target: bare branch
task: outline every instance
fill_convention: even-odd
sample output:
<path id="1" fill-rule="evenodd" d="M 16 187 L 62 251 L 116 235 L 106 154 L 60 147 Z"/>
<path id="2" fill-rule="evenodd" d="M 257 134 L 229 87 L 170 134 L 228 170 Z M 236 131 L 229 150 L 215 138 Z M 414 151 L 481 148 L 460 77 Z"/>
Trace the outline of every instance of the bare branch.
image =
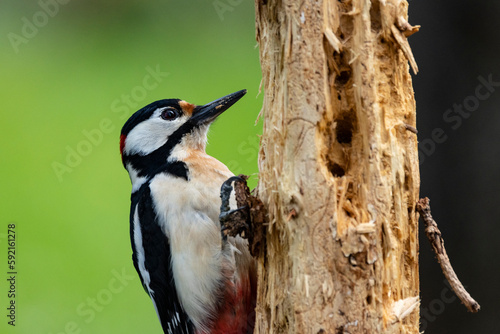
<path id="1" fill-rule="evenodd" d="M 425 232 L 437 257 L 438 261 L 447 280 L 455 293 L 471 313 L 479 312 L 480 306 L 470 295 L 466 290 L 458 278 L 452 267 L 444 246 L 444 240 L 438 227 L 431 215 L 430 201 L 427 197 L 419 200 L 416 206 L 417 209 L 425 223 Z"/>

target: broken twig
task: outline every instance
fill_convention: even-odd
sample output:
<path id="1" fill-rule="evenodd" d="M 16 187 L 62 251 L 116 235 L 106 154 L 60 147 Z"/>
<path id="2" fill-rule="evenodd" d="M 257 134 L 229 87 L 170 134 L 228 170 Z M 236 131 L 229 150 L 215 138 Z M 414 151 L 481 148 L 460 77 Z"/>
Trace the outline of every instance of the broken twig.
<path id="1" fill-rule="evenodd" d="M 407 130 L 415 134 L 418 134 L 418 130 L 415 127 L 408 124 L 404 124 L 404 125 L 406 129 Z"/>
<path id="2" fill-rule="evenodd" d="M 455 293 L 471 313 L 479 312 L 480 306 L 470 295 L 462 285 L 452 267 L 444 246 L 444 241 L 438 228 L 437 224 L 431 216 L 430 201 L 427 197 L 419 200 L 417 203 L 416 207 L 425 223 L 425 232 L 437 257 L 438 261 L 447 280 Z"/>

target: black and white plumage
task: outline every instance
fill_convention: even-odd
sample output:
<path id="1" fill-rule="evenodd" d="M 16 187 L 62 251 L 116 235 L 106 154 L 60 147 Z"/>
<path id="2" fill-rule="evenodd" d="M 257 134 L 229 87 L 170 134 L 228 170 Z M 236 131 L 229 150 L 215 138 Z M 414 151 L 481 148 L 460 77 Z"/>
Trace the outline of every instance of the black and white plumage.
<path id="1" fill-rule="evenodd" d="M 122 129 L 120 143 L 123 164 L 129 173 L 132 183 L 130 227 L 134 264 L 145 290 L 151 298 L 165 333 L 212 333 L 250 333 L 253 329 L 253 310 L 255 302 L 255 264 L 249 253 L 246 241 L 239 237 L 221 238 L 219 217 L 221 201 L 220 190 L 223 183 L 233 175 L 224 164 L 205 153 L 208 129 L 212 121 L 244 95 L 247 91 L 239 91 L 203 106 L 197 106 L 178 99 L 161 100 L 148 105 L 131 116 Z"/>

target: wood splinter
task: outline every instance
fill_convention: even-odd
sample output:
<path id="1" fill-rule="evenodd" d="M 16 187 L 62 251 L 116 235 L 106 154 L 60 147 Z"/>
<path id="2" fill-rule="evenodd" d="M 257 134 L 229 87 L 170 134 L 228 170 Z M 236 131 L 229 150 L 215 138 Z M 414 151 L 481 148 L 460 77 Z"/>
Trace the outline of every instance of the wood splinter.
<path id="1" fill-rule="evenodd" d="M 430 201 L 427 197 L 420 199 L 417 203 L 416 208 L 425 222 L 425 232 L 437 257 L 438 261 L 447 280 L 455 293 L 471 313 L 479 312 L 480 306 L 470 295 L 459 280 L 455 272 L 452 267 L 444 246 L 444 241 L 438 228 L 437 224 L 431 216 Z"/>

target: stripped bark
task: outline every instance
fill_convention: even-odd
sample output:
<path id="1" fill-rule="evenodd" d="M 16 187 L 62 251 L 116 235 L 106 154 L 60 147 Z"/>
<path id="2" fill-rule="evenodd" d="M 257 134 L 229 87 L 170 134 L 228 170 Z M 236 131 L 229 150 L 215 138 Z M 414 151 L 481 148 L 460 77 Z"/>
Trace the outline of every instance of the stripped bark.
<path id="1" fill-rule="evenodd" d="M 408 62 L 417 70 L 406 37 L 419 28 L 410 26 L 406 20 L 407 2 L 392 0 L 356 0 L 330 1 L 256 0 L 256 24 L 264 86 L 264 128 L 259 159 L 260 178 L 258 192 L 269 211 L 269 224 L 266 231 L 267 249 L 260 252 L 256 333 L 418 333 L 419 313 L 417 214 L 415 208 L 419 190 L 419 181 L 416 133 L 408 129 L 415 129 L 415 105 Z"/>

